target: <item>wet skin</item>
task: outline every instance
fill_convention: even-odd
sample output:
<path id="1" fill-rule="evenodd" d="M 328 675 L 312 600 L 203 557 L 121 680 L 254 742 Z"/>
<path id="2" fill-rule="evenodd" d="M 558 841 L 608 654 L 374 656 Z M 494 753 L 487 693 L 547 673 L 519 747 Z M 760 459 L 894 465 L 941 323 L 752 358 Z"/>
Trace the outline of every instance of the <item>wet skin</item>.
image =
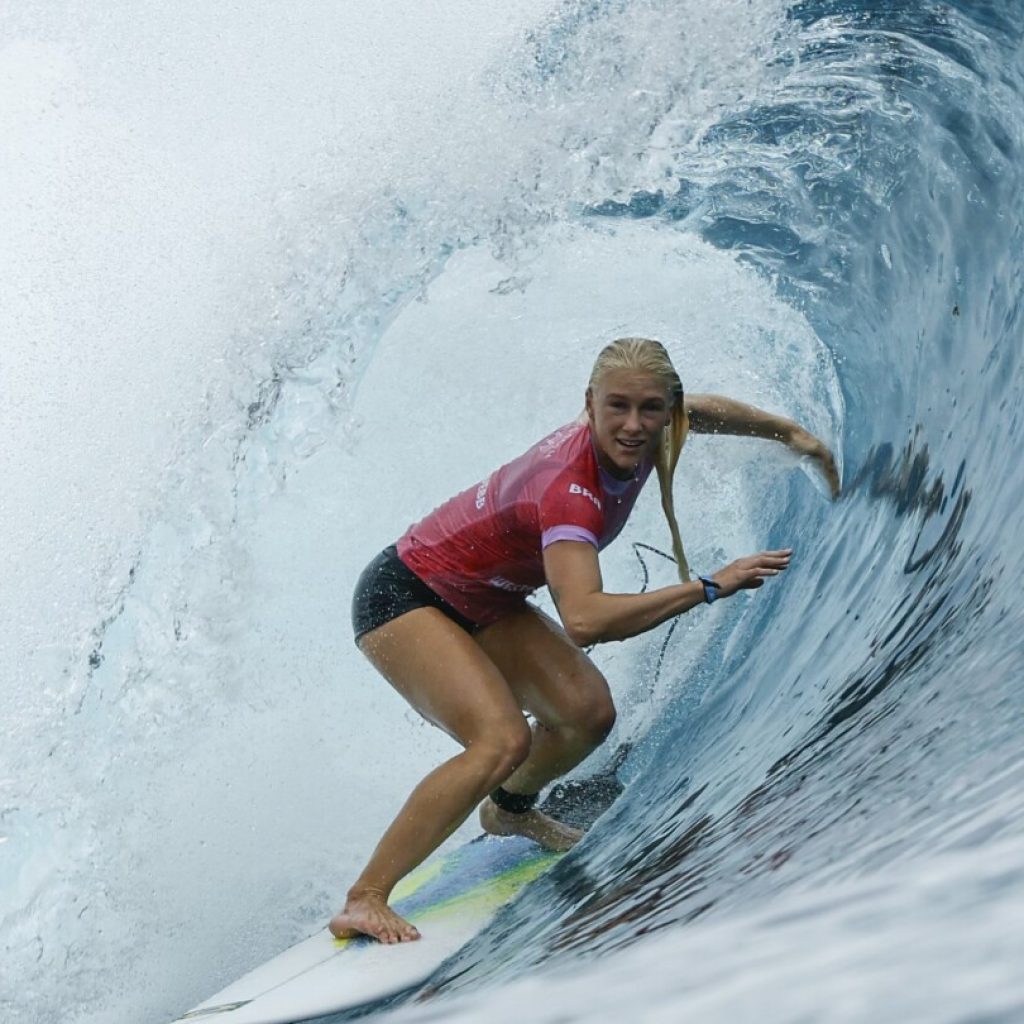
<path id="1" fill-rule="evenodd" d="M 663 382 L 655 375 L 642 371 L 621 369 L 607 371 L 586 395 L 586 412 L 597 451 L 598 459 L 603 468 L 617 478 L 628 479 L 633 476 L 641 462 L 653 456 L 662 436 L 662 430 L 669 423 L 671 408 L 670 398 Z"/>
<path id="2" fill-rule="evenodd" d="M 499 835 L 523 834 L 552 850 L 567 850 L 582 834 L 536 811 L 514 816 L 495 807 L 487 796 L 499 784 L 514 793 L 535 793 L 577 764 L 604 741 L 614 722 L 615 710 L 604 678 L 555 621 L 529 605 L 470 636 L 436 609 L 419 607 L 365 634 L 360 649 L 398 692 L 428 720 L 456 739 L 465 749 L 422 779 L 384 835 L 363 872 L 348 893 L 345 908 L 330 921 L 330 932 L 340 939 L 363 933 L 387 943 L 416 940 L 420 933 L 386 904 L 395 883 L 424 861 L 479 805 L 484 830 Z M 523 716 L 524 709 L 535 718 L 532 729 Z"/>

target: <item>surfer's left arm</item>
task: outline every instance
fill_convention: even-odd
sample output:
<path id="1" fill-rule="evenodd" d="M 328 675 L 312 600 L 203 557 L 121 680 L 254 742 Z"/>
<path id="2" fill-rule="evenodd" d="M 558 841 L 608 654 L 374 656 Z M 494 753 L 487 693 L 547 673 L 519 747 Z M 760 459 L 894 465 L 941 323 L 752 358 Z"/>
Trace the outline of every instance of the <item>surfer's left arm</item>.
<path id="1" fill-rule="evenodd" d="M 832 454 L 824 442 L 790 419 L 720 395 L 708 394 L 687 395 L 685 401 L 691 432 L 729 434 L 755 437 L 782 442 L 798 454 L 810 457 L 816 462 L 830 489 L 833 499 L 840 494 L 839 474 Z"/>

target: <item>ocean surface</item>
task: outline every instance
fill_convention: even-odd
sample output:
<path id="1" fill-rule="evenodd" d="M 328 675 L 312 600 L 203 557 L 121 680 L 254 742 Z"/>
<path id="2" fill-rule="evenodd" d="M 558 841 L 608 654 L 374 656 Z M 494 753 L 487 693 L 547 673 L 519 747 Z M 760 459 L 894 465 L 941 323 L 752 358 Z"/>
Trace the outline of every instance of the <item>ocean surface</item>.
<path id="1" fill-rule="evenodd" d="M 793 568 L 764 587 L 594 653 L 621 709 L 614 735 L 577 774 L 601 773 L 620 750 L 622 794 L 577 848 L 423 986 L 373 1019 L 403 1021 L 1011 1021 L 1024 1019 L 1024 467 L 1021 446 L 1024 175 L 1024 10 L 1013 0 L 962 2 L 727 0 L 517 0 L 503 5 L 259 0 L 242 6 L 25 0 L 0 12 L 0 1020 L 10 1024 L 162 1024 L 326 922 L 385 825 L 420 775 L 455 750 L 380 681 L 351 645 L 348 598 L 361 567 L 412 521 L 578 413 L 593 357 L 604 342 L 628 332 L 664 340 L 690 392 L 719 391 L 796 418 L 826 440 L 843 466 L 843 496 L 831 503 L 813 469 L 770 442 L 693 435 L 680 462 L 677 491 L 686 551 L 701 572 L 763 547 L 794 546 Z M 670 583 L 667 534 L 653 487 L 601 562 L 609 590 Z"/>

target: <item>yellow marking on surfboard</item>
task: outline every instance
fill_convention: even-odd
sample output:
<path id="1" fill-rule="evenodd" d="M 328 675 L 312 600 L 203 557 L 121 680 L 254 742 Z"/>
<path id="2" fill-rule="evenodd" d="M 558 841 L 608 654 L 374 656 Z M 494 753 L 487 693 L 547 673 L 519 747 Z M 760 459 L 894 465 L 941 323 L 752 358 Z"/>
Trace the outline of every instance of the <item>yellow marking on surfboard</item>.
<path id="1" fill-rule="evenodd" d="M 508 902 L 516 893 L 547 870 L 553 863 L 562 857 L 562 853 L 542 852 L 500 875 L 486 879 L 469 890 L 457 893 L 438 903 L 429 905 L 410 915 L 408 920 L 416 922 L 425 920 L 449 911 L 454 907 L 486 906 L 496 909 Z M 393 894 L 394 902 L 411 895 L 440 874 L 447 864 L 443 857 L 441 860 L 423 865 L 400 882 Z M 354 938 L 333 939 L 336 949 L 345 948 Z"/>
<path id="2" fill-rule="evenodd" d="M 496 909 L 508 902 L 519 891 L 544 872 L 564 854 L 558 853 L 543 853 L 497 876 L 484 880 L 471 889 L 453 895 L 442 901 L 423 908 L 410 916 L 410 920 L 422 921 L 450 911 L 456 907 L 463 909 L 476 906 L 485 906 Z"/>
<path id="3" fill-rule="evenodd" d="M 441 874 L 447 863 L 445 857 L 435 861 L 421 866 L 400 881 L 392 892 L 391 901 L 397 902 L 411 895 Z"/>
<path id="4" fill-rule="evenodd" d="M 422 865 L 400 881 L 394 889 L 389 903 L 397 902 L 410 896 L 440 875 L 448 863 L 443 856 L 441 859 Z M 350 938 L 333 938 L 334 946 L 338 949 L 343 948 L 353 941 L 355 937 Z"/>

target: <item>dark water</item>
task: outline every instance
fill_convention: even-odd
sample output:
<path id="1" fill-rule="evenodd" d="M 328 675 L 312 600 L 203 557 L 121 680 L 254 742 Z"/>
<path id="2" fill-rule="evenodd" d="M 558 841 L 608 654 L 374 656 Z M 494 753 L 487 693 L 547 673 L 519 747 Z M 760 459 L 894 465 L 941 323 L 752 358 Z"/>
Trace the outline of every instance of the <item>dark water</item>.
<path id="1" fill-rule="evenodd" d="M 1021 974 L 1024 934 L 1004 913 L 1024 910 L 1024 794 L 1021 567 L 1021 269 L 1022 13 L 1014 3 L 846 3 L 793 4 L 788 47 L 772 57 L 777 78 L 758 102 L 725 112 L 672 164 L 671 188 L 594 205 L 588 217 L 642 218 L 674 231 L 681 226 L 770 276 L 834 354 L 846 408 L 844 494 L 832 511 L 794 484 L 771 523 L 770 542 L 813 551 L 787 587 L 737 621 L 727 622 L 699 670 L 714 681 L 699 707 L 681 699 L 666 709 L 628 758 L 626 791 L 584 844 L 430 981 L 430 991 L 474 993 L 449 1013 L 509 1015 L 514 1000 L 532 997 L 537 1020 L 610 1019 L 613 1007 L 664 1013 L 665 999 L 648 994 L 676 972 L 676 1010 L 702 1005 L 726 1019 L 745 1005 L 687 966 L 685 953 L 701 955 L 703 929 L 723 930 L 742 946 L 752 915 L 835 887 L 835 897 L 792 913 L 803 920 L 796 955 L 834 950 L 833 971 L 859 990 L 861 1011 L 875 1015 L 896 1005 L 881 978 L 898 973 L 919 989 L 903 1011 L 919 1019 L 993 1019 L 1024 1010 Z M 761 929 L 758 954 L 732 955 L 733 984 L 749 974 L 763 997 L 759 1019 L 859 1019 L 820 977 L 758 979 L 759 954 L 794 943 L 781 913 L 777 930 Z M 956 863 L 949 885 L 970 896 L 936 918 L 933 894 L 909 896 L 901 879 L 926 876 Z M 665 669 L 683 679 L 694 672 L 682 642 L 668 648 Z M 632 979 L 603 973 L 630 946 L 635 950 Z M 870 923 L 868 944 L 844 911 L 859 900 Z M 544 969 L 534 986 L 481 991 Z M 680 957 L 669 943 L 642 950 L 664 932 L 680 937 Z M 983 953 L 963 948 L 966 933 L 986 936 Z M 569 20 L 561 46 L 570 50 L 578 23 Z M 597 5 L 586 15 L 600 22 L 611 8 Z"/>

